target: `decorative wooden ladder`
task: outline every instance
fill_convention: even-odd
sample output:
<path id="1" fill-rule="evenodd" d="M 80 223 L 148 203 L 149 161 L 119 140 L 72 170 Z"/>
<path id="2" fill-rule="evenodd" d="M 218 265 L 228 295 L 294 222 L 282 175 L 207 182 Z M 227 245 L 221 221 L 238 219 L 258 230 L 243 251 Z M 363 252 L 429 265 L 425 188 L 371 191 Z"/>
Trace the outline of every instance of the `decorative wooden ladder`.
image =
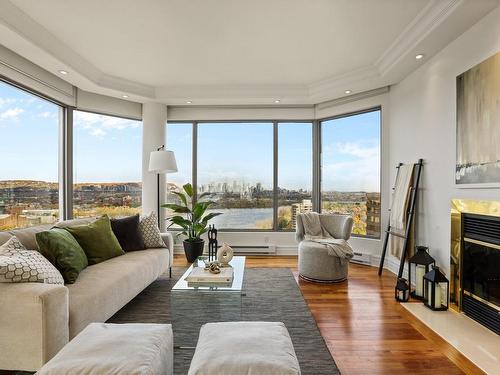
<path id="1" fill-rule="evenodd" d="M 390 219 L 387 228 L 383 245 L 383 249 L 378 272 L 379 277 L 382 274 L 385 258 L 389 237 L 391 235 L 402 238 L 404 239 L 403 244 L 400 265 L 398 274 L 398 278 L 402 278 L 407 251 L 408 241 L 416 210 L 417 193 L 418 191 L 423 163 L 423 159 L 419 159 L 418 162 L 413 164 L 413 173 L 412 186 L 410 186 L 410 200 L 408 205 L 408 209 L 406 213 L 406 226 L 404 235 L 397 233 L 391 230 Z M 397 169 L 396 182 L 398 180 L 400 168 L 404 163 L 398 163 Z M 396 190 L 394 186 L 392 190 Z"/>

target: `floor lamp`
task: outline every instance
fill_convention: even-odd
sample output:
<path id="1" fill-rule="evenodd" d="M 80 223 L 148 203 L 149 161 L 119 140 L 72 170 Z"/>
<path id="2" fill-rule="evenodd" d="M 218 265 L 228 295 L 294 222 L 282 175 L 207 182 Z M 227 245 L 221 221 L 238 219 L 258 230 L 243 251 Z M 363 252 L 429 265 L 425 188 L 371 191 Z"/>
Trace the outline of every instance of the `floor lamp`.
<path id="1" fill-rule="evenodd" d="M 175 156 L 173 151 L 166 150 L 164 144 L 156 150 L 150 153 L 149 168 L 149 172 L 157 173 L 157 198 L 158 226 L 161 230 L 160 207 L 161 206 L 160 199 L 160 174 L 172 173 L 178 171 Z"/>

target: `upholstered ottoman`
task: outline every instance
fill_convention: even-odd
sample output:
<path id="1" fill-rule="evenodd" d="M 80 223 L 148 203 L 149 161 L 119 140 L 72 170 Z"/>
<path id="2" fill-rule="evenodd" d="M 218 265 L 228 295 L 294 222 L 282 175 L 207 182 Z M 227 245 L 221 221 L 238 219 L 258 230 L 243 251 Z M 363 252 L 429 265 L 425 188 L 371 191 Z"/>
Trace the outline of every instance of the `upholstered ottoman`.
<path id="1" fill-rule="evenodd" d="M 55 356 L 36 373 L 42 375 L 74 375 L 78 374 L 93 375 L 133 375 L 137 374 L 160 375 L 173 375 L 173 338 L 171 325 L 163 324 L 117 324 L 93 323 L 89 325 L 72 340 Z"/>
<path id="2" fill-rule="evenodd" d="M 340 282 L 346 280 L 348 275 L 348 261 L 328 254 L 328 250 L 326 246 L 315 242 L 305 240 L 299 243 L 298 255 L 299 273 L 300 277 L 307 280 L 317 282 L 323 282 L 327 283 L 332 282 Z"/>
<path id="3" fill-rule="evenodd" d="M 290 337 L 284 324 L 277 322 L 225 322 L 223 323 L 208 323 L 201 328 L 199 337 L 188 375 L 233 375 L 246 374 L 273 375 L 300 375 L 300 369 Z"/>

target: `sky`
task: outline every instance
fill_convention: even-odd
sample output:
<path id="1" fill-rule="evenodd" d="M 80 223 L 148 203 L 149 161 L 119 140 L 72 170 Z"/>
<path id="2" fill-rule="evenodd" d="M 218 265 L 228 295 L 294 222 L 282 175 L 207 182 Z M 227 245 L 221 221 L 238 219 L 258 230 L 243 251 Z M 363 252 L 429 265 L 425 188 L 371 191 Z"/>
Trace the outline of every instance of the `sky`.
<path id="1" fill-rule="evenodd" d="M 2 136 L 0 180 L 17 179 L 30 179 L 56 182 L 58 171 L 58 144 L 59 106 L 0 82 L 0 132 Z M 272 189 L 273 157 L 273 123 L 200 123 L 198 129 L 198 184 L 238 181 L 254 185 L 259 181 L 265 188 Z M 75 111 L 74 146 L 74 182 L 133 182 L 141 180 L 142 155 L 142 122 L 78 111 Z M 379 191 L 380 177 L 380 111 L 322 122 L 322 190 L 355 191 Z M 278 183 L 281 188 L 312 190 L 312 132 L 310 123 L 280 123 L 278 137 Z M 191 123 L 167 125 L 167 148 L 175 151 L 179 172 L 166 176 L 169 181 L 183 184 L 191 181 L 192 135 Z"/>
<path id="2" fill-rule="evenodd" d="M 1 168 L 0 173 L 0 180 L 27 179 L 57 182 L 58 174 L 59 106 L 4 83 L 0 81 L 0 132 L 3 141 L 0 151 Z M 74 182 L 136 182 L 141 180 L 142 156 L 142 122 L 78 111 L 74 111 Z"/>

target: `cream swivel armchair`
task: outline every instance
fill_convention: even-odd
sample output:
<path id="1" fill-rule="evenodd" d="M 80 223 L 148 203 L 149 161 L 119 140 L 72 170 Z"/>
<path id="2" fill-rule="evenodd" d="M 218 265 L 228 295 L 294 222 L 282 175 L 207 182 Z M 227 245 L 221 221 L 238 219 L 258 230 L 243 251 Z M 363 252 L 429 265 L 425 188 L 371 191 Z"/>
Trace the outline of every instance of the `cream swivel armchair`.
<path id="1" fill-rule="evenodd" d="M 330 254 L 326 245 L 313 241 L 308 240 L 305 238 L 307 230 L 304 227 L 303 213 L 297 216 L 296 225 L 296 240 L 299 244 L 298 249 L 299 274 L 301 278 L 309 281 L 330 283 L 343 281 L 347 279 L 348 271 L 348 259 L 342 259 L 336 256 Z M 347 241 L 350 237 L 353 224 L 353 220 L 351 216 L 338 214 L 320 214 L 319 219 L 322 227 L 335 239 L 343 239 Z"/>

